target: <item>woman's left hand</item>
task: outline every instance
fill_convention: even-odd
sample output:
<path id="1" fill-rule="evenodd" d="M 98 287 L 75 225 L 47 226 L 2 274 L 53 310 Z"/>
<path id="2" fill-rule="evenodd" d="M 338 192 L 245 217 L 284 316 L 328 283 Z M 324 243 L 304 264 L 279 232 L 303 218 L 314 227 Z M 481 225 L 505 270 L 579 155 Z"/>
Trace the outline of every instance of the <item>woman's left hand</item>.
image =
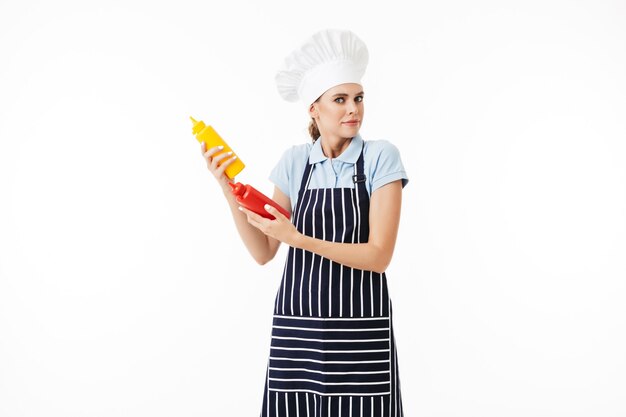
<path id="1" fill-rule="evenodd" d="M 238 208 L 247 215 L 248 222 L 268 236 L 292 246 L 299 234 L 300 234 L 292 222 L 275 208 L 269 205 L 265 205 L 265 210 L 276 218 L 272 220 L 264 217 L 249 210 L 241 206 Z"/>

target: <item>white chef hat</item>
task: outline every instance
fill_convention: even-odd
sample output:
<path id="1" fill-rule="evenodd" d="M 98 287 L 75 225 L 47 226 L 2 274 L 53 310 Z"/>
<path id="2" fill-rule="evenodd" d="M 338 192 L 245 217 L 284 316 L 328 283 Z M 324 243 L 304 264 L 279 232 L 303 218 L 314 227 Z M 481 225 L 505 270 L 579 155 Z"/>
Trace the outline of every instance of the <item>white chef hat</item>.
<path id="1" fill-rule="evenodd" d="M 361 83 L 361 79 L 367 66 L 369 55 L 365 43 L 352 32 L 345 30 L 327 29 L 316 33 L 297 49 L 288 55 L 285 59 L 284 67 L 276 74 L 275 78 L 279 94 L 287 101 L 294 102 L 299 99 L 307 105 L 311 104 L 326 91 L 334 86 L 346 83 Z"/>

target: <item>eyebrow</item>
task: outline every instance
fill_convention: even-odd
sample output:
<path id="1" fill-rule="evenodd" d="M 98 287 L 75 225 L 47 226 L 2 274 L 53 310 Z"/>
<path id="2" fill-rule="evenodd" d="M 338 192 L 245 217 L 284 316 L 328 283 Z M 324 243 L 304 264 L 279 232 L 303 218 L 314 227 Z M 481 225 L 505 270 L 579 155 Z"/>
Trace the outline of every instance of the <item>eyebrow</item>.
<path id="1" fill-rule="evenodd" d="M 331 97 L 348 96 L 348 94 L 346 93 L 338 93 L 336 94 L 335 94 Z M 362 91 L 356 94 L 357 96 L 360 95 L 364 95 L 364 92 Z"/>

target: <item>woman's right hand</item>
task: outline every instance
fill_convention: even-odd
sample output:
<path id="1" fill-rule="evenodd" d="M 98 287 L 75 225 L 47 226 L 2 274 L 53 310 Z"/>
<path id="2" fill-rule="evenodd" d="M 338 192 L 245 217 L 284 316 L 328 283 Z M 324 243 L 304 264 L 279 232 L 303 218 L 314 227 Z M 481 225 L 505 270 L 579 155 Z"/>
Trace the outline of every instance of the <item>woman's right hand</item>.
<path id="1" fill-rule="evenodd" d="M 227 177 L 224 172 L 227 167 L 234 162 L 237 157 L 236 155 L 232 155 L 232 152 L 226 152 L 213 157 L 214 154 L 221 152 L 223 148 L 218 146 L 212 148 L 206 151 L 206 142 L 201 142 L 201 151 L 207 163 L 207 167 L 216 179 L 224 192 L 230 192 L 229 182 L 234 182 L 234 177 L 232 180 Z"/>

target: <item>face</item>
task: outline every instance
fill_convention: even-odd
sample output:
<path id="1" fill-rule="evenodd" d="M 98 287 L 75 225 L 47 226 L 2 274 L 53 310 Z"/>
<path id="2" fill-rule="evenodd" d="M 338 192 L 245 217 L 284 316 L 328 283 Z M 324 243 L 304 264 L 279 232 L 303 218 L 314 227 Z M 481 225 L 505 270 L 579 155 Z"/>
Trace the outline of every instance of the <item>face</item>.
<path id="1" fill-rule="evenodd" d="M 346 83 L 334 87 L 328 90 L 315 102 L 310 106 L 309 113 L 315 120 L 322 136 L 326 137 L 349 138 L 355 137 L 361 126 L 364 114 L 363 95 L 364 95 L 362 85 L 354 83 Z"/>

